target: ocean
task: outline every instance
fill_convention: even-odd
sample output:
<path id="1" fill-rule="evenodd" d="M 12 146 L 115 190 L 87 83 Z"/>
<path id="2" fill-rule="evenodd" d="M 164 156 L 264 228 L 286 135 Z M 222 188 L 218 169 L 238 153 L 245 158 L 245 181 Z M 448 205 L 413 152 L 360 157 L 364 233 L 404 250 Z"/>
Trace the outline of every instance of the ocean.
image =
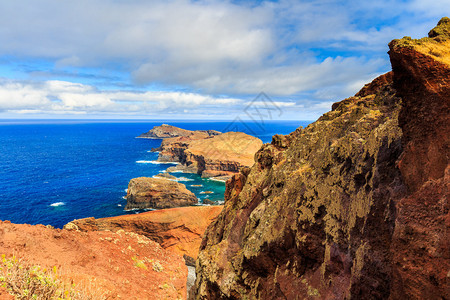
<path id="1" fill-rule="evenodd" d="M 212 129 L 222 131 L 242 131 L 260 138 L 265 143 L 270 142 L 273 134 L 288 134 L 300 126 L 306 126 L 309 121 L 267 121 L 262 124 L 249 121 L 216 122 L 208 121 L 151 121 L 59 120 L 0 120 L 0 220 L 9 220 L 14 223 L 22 223 L 51 225 L 59 228 L 74 219 L 90 217 L 100 218 L 138 212 L 140 211 L 124 211 L 126 190 L 130 179 L 143 176 L 151 177 L 167 169 L 171 164 L 156 163 L 157 153 L 150 152 L 151 148 L 160 146 L 161 140 L 143 139 L 134 138 L 154 127 L 165 123 L 186 129 L 195 130 Z M 214 201 L 223 201 L 224 183 L 202 178 L 195 174 L 172 173 L 177 177 L 202 201 L 206 197 Z M 206 195 L 203 191 L 211 191 L 215 193 Z"/>

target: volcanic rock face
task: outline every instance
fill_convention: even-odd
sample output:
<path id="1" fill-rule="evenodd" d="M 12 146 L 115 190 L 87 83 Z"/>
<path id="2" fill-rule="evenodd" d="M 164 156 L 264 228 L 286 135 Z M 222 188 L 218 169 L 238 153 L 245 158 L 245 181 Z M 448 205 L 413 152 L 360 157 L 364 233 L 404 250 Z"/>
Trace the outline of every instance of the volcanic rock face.
<path id="1" fill-rule="evenodd" d="M 389 289 L 390 269 L 384 266 L 390 255 L 383 247 L 384 243 L 389 243 L 393 231 L 394 205 L 393 200 L 403 191 L 395 161 L 401 153 L 401 132 L 397 124 L 397 116 L 400 106 L 390 83 L 377 87 L 377 93 L 361 97 L 353 97 L 336 104 L 334 109 L 303 130 L 299 129 L 287 136 L 275 136 L 271 144 L 265 145 L 256 153 L 256 162 L 247 176 L 240 174 L 236 175 L 227 184 L 225 208 L 205 234 L 198 260 L 196 291 L 198 298 L 224 298 L 293 299 L 316 295 L 321 297 L 340 298 L 371 292 L 374 297 L 387 296 L 384 292 Z M 379 219 L 391 221 L 380 224 Z"/>
<path id="2" fill-rule="evenodd" d="M 450 35 L 450 18 L 445 18 L 440 21 L 438 26 L 429 33 L 435 38 L 424 38 L 420 40 L 413 40 L 406 38 L 390 42 L 390 56 L 395 78 L 395 87 L 400 95 L 404 100 L 403 108 L 399 118 L 399 121 L 404 133 L 405 152 L 400 165 L 405 181 L 413 191 L 417 190 L 426 180 L 442 178 L 447 167 L 448 157 L 442 154 L 448 153 L 450 141 Z"/>
<path id="3" fill-rule="evenodd" d="M 0 254 L 5 254 L 8 259 L 13 255 L 19 259 L 23 259 L 29 264 L 52 270 L 55 266 L 61 273 L 61 279 L 69 285 L 73 283 L 75 287 L 84 286 L 89 287 L 92 296 L 98 296 L 102 294 L 108 299 L 186 299 L 186 287 L 187 269 L 182 258 L 176 254 L 161 248 L 159 244 L 143 236 L 122 231 L 116 233 L 108 232 L 80 232 L 47 228 L 41 225 L 19 225 L 0 221 Z M 0 299 L 9 299 L 4 297 L 4 291 L 0 290 Z"/>
<path id="4" fill-rule="evenodd" d="M 180 183 L 163 178 L 156 178 L 140 177 L 131 179 L 129 184 L 126 199 L 127 197 L 127 204 L 125 209 L 133 209 L 156 208 L 160 209 L 193 205 L 199 201 L 194 194 L 185 187 L 185 185 Z"/>
<path id="5" fill-rule="evenodd" d="M 450 133 L 450 18 L 443 18 L 429 34 L 429 38 L 414 40 L 409 39 L 395 40 L 390 43 L 390 55 L 394 73 L 394 81 L 397 92 L 403 99 L 403 105 L 399 118 L 404 135 L 403 142 L 405 148 L 398 166 L 411 194 L 399 202 L 393 243 L 391 247 L 395 277 L 392 289 L 392 298 L 448 299 L 450 295 L 450 220 L 448 199 L 450 179 L 449 157 Z"/>
<path id="6" fill-rule="evenodd" d="M 147 212 L 134 215 L 126 215 L 114 217 L 97 219 L 93 218 L 79 219 L 69 223 L 64 227 L 84 231 L 91 231 L 106 230 L 116 232 L 121 229 L 143 235 L 152 240 L 159 243 L 163 248 L 176 252 L 182 256 L 186 255 L 195 259 L 197 258 L 198 251 L 204 232 L 213 219 L 219 214 L 223 207 L 221 206 L 196 206 L 194 207 L 186 207 L 161 210 Z"/>
<path id="7" fill-rule="evenodd" d="M 262 147 L 255 156 L 256 162 L 249 172 L 245 170 L 228 181 L 223 211 L 206 231 L 197 262 L 197 278 L 194 295 L 198 299 L 301 299 L 317 297 L 323 299 L 399 299 L 404 298 L 447 299 L 449 289 L 450 252 L 449 247 L 449 205 L 447 201 L 449 178 L 448 156 L 449 116 L 449 69 L 444 45 L 449 39 L 441 32 L 450 32 L 447 19 L 442 20 L 439 27 L 431 31 L 432 41 L 395 41 L 389 45 L 393 71 L 374 80 L 354 96 L 333 105 L 333 109 L 305 129 L 300 128 L 286 136 L 274 136 L 272 143 Z M 434 54 L 427 54 L 424 49 L 431 49 Z"/>

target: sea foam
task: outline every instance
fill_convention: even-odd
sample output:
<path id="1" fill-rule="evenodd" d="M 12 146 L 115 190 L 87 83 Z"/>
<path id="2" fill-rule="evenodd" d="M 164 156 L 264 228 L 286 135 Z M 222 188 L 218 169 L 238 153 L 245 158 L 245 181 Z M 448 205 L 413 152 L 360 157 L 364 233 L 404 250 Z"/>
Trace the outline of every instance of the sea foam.
<path id="1" fill-rule="evenodd" d="M 50 204 L 50 206 L 55 207 L 57 207 L 65 205 L 65 203 L 63 202 L 58 202 Z"/>
<path id="2" fill-rule="evenodd" d="M 178 181 L 194 181 L 194 179 L 192 179 L 184 177 L 179 177 L 173 180 Z"/>

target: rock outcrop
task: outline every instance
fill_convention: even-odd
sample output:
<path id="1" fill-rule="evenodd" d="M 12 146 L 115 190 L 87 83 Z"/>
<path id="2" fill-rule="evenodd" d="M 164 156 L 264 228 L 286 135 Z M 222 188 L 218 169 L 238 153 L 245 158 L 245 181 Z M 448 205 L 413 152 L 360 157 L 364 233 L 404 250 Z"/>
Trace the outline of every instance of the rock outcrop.
<path id="1" fill-rule="evenodd" d="M 449 235 L 450 222 L 448 199 L 449 171 L 448 157 L 450 82 L 448 47 L 449 20 L 444 18 L 426 40 L 401 40 L 390 43 L 390 54 L 393 71 L 374 80 L 354 96 L 334 104 L 332 110 L 304 129 L 300 128 L 287 136 L 275 135 L 271 144 L 264 145 L 255 155 L 255 165 L 250 169 L 244 169 L 227 182 L 224 210 L 205 232 L 197 262 L 197 278 L 193 293 L 196 299 L 310 299 L 447 299 L 450 288 L 449 274 L 450 268 Z"/>
<path id="2" fill-rule="evenodd" d="M 186 289 L 187 269 L 182 258 L 173 252 L 162 249 L 159 244 L 141 235 L 120 231 L 116 233 L 110 232 L 80 232 L 48 228 L 42 225 L 19 225 L 0 221 L 0 254 L 5 254 L 5 259 L 9 259 L 14 256 L 32 266 L 38 266 L 42 269 L 54 270 L 58 272 L 61 280 L 69 286 L 73 284 L 75 289 L 83 287 L 87 290 L 89 299 L 186 299 Z M 10 299 L 4 297 L 5 292 L 0 289 L 0 299 Z"/>
<path id="3" fill-rule="evenodd" d="M 165 249 L 173 251 L 182 256 L 185 255 L 196 259 L 200 245 L 204 232 L 213 219 L 214 220 L 223 208 L 223 206 L 196 206 L 192 207 L 187 207 L 167 209 L 147 212 L 133 215 L 126 215 L 114 217 L 97 219 L 93 218 L 88 218 L 75 220 L 64 226 L 68 228 L 83 231 L 102 231 L 106 230 L 116 232 L 119 230 L 123 230 L 143 235 L 152 240 L 158 243 Z"/>
<path id="4" fill-rule="evenodd" d="M 133 209 L 138 209 L 153 208 L 157 209 L 177 207 L 193 205 L 198 202 L 197 198 L 192 192 L 188 190 L 184 184 L 163 178 L 156 178 L 140 177 L 131 179 L 129 183 L 126 197 L 127 201 L 126 210 Z"/>
<path id="5" fill-rule="evenodd" d="M 160 125 L 162 126 L 156 126 L 148 132 L 141 134 L 138 138 L 162 139 L 174 137 L 180 137 L 185 136 L 183 137 L 191 136 L 196 134 L 200 134 L 206 136 L 212 136 L 217 135 L 222 133 L 214 130 L 200 130 L 194 131 L 188 130 L 165 124 Z"/>

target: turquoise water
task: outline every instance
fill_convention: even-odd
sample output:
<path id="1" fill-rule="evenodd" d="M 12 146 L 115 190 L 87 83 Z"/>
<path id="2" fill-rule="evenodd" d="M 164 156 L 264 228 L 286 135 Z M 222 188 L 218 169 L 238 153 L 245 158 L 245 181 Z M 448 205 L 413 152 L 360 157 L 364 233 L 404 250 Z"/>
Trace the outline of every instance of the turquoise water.
<path id="1" fill-rule="evenodd" d="M 9 220 L 15 223 L 48 224 L 59 227 L 76 218 L 95 217 L 105 217 L 137 212 L 124 211 L 126 190 L 130 179 L 143 176 L 151 177 L 163 171 L 173 164 L 154 164 L 158 154 L 148 151 L 160 145 L 161 140 L 139 139 L 135 137 L 157 125 L 170 122 L 94 121 L 44 121 L 0 120 L 0 220 Z M 293 131 L 299 126 L 305 126 L 309 122 L 266 122 L 264 127 L 250 122 L 235 124 L 230 128 L 230 122 L 221 122 L 199 121 L 195 122 L 171 121 L 172 125 L 192 130 L 205 129 L 243 131 L 257 136 L 265 142 L 270 142 L 272 135 L 277 133 L 286 134 Z M 197 195 L 201 202 L 206 198 L 216 201 L 222 201 L 225 188 L 224 183 L 202 178 L 195 174 L 172 173 L 182 179 L 181 183 Z M 214 194 L 201 194 L 211 190 Z"/>

